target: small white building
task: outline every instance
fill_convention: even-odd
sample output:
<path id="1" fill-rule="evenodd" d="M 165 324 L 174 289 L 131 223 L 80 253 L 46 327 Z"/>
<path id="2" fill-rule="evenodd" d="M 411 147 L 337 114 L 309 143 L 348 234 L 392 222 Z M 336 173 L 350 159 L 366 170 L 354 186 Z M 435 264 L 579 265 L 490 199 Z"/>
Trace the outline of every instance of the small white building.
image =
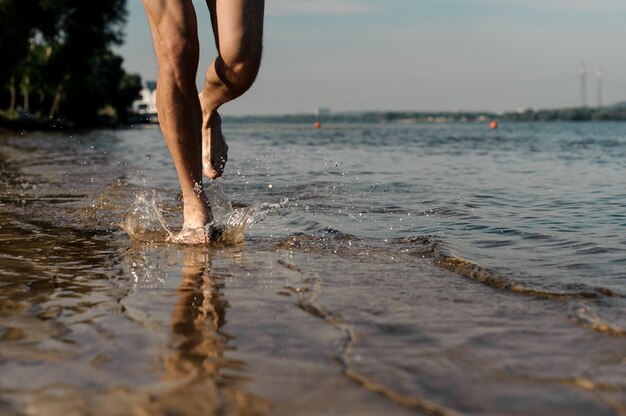
<path id="1" fill-rule="evenodd" d="M 145 88 L 140 91 L 140 99 L 136 100 L 132 103 L 132 112 L 145 119 L 145 121 L 154 122 L 158 122 L 158 113 L 156 103 L 156 81 L 148 81 Z"/>

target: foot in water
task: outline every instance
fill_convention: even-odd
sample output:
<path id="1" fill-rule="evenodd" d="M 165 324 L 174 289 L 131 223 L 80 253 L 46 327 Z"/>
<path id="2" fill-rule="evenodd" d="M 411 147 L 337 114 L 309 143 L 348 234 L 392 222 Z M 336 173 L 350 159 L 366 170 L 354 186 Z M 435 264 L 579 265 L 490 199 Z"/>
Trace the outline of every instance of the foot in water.
<path id="1" fill-rule="evenodd" d="M 211 179 L 215 179 L 222 176 L 227 159 L 228 147 L 223 137 L 221 125 L 221 118 L 217 111 L 208 109 L 208 105 L 203 98 L 203 92 L 199 96 L 202 109 L 202 163 L 204 175 Z"/>
<path id="2" fill-rule="evenodd" d="M 165 241 L 169 243 L 187 245 L 204 245 L 221 240 L 224 232 L 223 228 L 214 227 L 212 223 L 199 228 L 184 228 L 177 234 L 171 234 Z"/>
<path id="3" fill-rule="evenodd" d="M 194 245 L 203 244 L 208 244 L 213 238 L 215 234 L 213 224 L 214 219 L 207 198 L 199 184 L 193 191 L 193 196 L 183 200 L 183 215 L 184 221 L 182 230 L 176 234 L 171 233 L 165 240 L 170 243 Z"/>
<path id="4" fill-rule="evenodd" d="M 201 245 L 208 244 L 211 242 L 214 232 L 214 228 L 212 224 L 207 224 L 205 227 L 193 228 L 184 227 L 179 233 L 170 235 L 166 241 L 170 243 L 188 245 Z"/>

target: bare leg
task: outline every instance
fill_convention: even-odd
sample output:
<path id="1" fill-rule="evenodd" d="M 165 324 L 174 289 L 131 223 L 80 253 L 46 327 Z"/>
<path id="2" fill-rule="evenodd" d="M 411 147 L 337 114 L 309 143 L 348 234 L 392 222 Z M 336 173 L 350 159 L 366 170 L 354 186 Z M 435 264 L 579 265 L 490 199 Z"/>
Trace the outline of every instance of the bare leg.
<path id="1" fill-rule="evenodd" d="M 205 83 L 199 96 L 202 110 L 202 161 L 204 174 L 212 180 L 222 175 L 227 158 L 228 147 L 224 140 L 221 129 L 221 121 L 217 110 L 221 105 L 238 97 L 248 90 L 254 81 L 258 72 L 261 60 L 264 6 L 264 0 L 206 0 L 210 11 L 218 56 L 211 64 L 206 72 Z"/>
<path id="2" fill-rule="evenodd" d="M 199 53 L 196 16 L 191 0 L 142 0 L 151 27 L 159 68 L 157 84 L 157 102 L 160 126 L 173 160 L 181 187 L 184 207 L 183 212 L 184 218 L 183 231 L 174 241 L 193 244 L 209 242 L 210 230 L 206 228 L 213 220 L 209 205 L 202 190 L 202 141 L 201 130 L 202 114 L 195 84 Z"/>

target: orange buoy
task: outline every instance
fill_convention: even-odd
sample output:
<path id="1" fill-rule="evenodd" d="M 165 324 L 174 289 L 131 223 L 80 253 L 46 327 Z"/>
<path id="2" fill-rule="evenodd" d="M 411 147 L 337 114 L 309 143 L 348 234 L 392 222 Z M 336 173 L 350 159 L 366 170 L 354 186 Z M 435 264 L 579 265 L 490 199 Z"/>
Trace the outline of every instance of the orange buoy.
<path id="1" fill-rule="evenodd" d="M 489 127 L 492 129 L 496 129 L 498 128 L 498 124 L 496 120 L 491 120 L 489 124 Z"/>
<path id="2" fill-rule="evenodd" d="M 321 124 L 320 122 L 316 120 L 314 123 L 314 128 L 318 129 L 321 128 Z"/>

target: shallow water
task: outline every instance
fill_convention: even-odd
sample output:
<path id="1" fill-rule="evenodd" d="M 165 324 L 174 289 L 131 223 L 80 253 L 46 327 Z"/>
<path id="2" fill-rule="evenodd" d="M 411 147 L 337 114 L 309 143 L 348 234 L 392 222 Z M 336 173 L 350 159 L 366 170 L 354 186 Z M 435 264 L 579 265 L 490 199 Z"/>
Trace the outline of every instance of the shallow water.
<path id="1" fill-rule="evenodd" d="M 626 286 L 623 269 L 626 262 L 626 136 L 622 123 L 503 124 L 496 132 L 476 124 L 426 125 L 346 125 L 313 130 L 299 126 L 225 126 L 231 152 L 225 178 L 207 188 L 226 238 L 210 247 L 183 247 L 162 243 L 167 231 L 179 228 L 181 211 L 176 179 L 158 129 L 152 127 L 79 133 L 3 133 L 0 137 L 0 414 L 58 415 L 75 414 L 527 414 L 626 415 Z"/>

